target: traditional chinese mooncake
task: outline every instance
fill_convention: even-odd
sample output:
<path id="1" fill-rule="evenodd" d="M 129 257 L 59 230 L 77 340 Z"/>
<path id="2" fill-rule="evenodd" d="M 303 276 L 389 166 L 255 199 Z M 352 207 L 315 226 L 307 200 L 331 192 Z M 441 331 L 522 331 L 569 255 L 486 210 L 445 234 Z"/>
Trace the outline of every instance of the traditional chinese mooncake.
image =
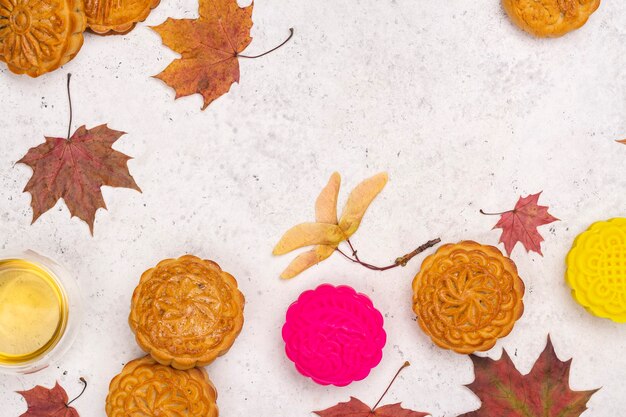
<path id="1" fill-rule="evenodd" d="M 26 74 L 32 77 L 37 77 L 58 68 L 72 59 L 79 51 L 83 43 L 83 33 L 85 29 L 86 21 L 82 0 L 0 0 L 0 60 L 6 63 L 11 71 L 18 74 Z"/>
<path id="2" fill-rule="evenodd" d="M 472 241 L 464 241 L 457 244 L 447 244 L 439 248 L 436 253 L 426 258 L 413 282 L 413 307 L 420 326 L 436 345 L 464 354 L 487 350 L 494 346 L 498 338 L 508 335 L 524 311 L 522 299 L 525 291 L 525 285 L 518 275 L 516 265 L 495 247 L 482 245 Z"/>
<path id="3" fill-rule="evenodd" d="M 600 4 L 600 0 L 502 0 L 502 4 L 505 10 L 513 22 L 522 29 L 527 32 L 539 37 L 558 37 L 577 29 L 584 25 L 592 13 L 596 11 Z"/>
<path id="4" fill-rule="evenodd" d="M 122 371 L 110 382 L 109 393 L 106 399 L 106 413 L 108 417 L 152 416 L 175 417 L 218 417 L 218 408 L 216 404 L 217 393 L 205 370 L 200 368 L 191 369 L 184 371 L 161 365 L 148 356 L 128 362 Z"/>
<path id="5" fill-rule="evenodd" d="M 242 328 L 243 322 L 244 297 L 238 288 L 235 278 L 222 270 L 216 263 L 190 255 L 186 255 L 176 259 L 167 259 L 142 274 L 140 281 L 133 294 L 129 319 L 130 326 L 140 347 L 160 363 L 179 369 L 189 369 L 196 366 L 205 366 L 229 350 Z"/>
<path id="6" fill-rule="evenodd" d="M 136 23 L 145 20 L 153 8 L 158 6 L 160 0 L 85 0 L 85 9 L 87 17 L 87 24 L 90 30 L 99 34 L 106 34 L 112 32 L 121 33 L 125 33 L 129 31 L 134 27 Z"/>

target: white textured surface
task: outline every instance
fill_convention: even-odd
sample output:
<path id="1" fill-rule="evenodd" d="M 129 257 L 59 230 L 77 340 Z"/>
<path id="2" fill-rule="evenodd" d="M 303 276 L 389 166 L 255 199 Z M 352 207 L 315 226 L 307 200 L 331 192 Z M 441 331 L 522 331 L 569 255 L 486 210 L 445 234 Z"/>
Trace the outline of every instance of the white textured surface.
<path id="1" fill-rule="evenodd" d="M 190 253 L 213 259 L 238 278 L 247 299 L 245 329 L 230 352 L 207 368 L 218 389 L 222 416 L 301 417 L 354 395 L 372 404 L 404 359 L 412 362 L 385 400 L 448 417 L 477 408 L 480 402 L 462 385 L 473 381 L 470 359 L 434 347 L 412 319 L 410 283 L 422 256 L 404 268 L 381 274 L 361 269 L 336 256 L 288 283 L 276 278 L 292 257 L 272 258 L 271 247 L 287 227 L 312 218 L 314 199 L 334 169 L 344 177 L 343 199 L 358 181 L 383 169 L 390 173 L 390 183 L 372 206 L 354 240 L 363 257 L 382 265 L 436 235 L 449 242 L 468 238 L 495 245 L 500 233 L 490 230 L 497 218 L 480 216 L 478 209 L 510 209 L 520 195 L 545 190 L 541 199 L 561 221 L 540 229 L 546 239 L 543 258 L 516 248 L 513 256 L 527 285 L 526 312 L 512 333 L 488 354 L 496 358 L 505 346 L 521 370 L 526 373 L 542 350 L 549 332 L 562 359 L 574 357 L 570 381 L 575 389 L 603 388 L 589 401 L 588 417 L 618 417 L 626 407 L 626 326 L 592 317 L 573 301 L 563 280 L 564 258 L 573 238 L 593 221 L 625 214 L 626 147 L 612 141 L 626 135 L 626 54 L 626 3 L 606 0 L 584 28 L 561 39 L 535 40 L 512 26 L 497 1 L 425 0 L 307 2 L 292 0 L 259 0 L 255 7 L 250 54 L 270 49 L 295 27 L 293 42 L 268 57 L 241 62 L 241 83 L 201 113 L 199 96 L 173 101 L 173 91 L 151 77 L 176 57 L 147 26 L 172 17 L 193 17 L 197 6 L 194 0 L 164 0 L 144 24 L 125 36 L 88 36 L 78 57 L 59 71 L 34 80 L 0 70 L 0 128 L 3 152 L 0 156 L 0 247 L 31 248 L 58 259 L 78 277 L 87 306 L 86 322 L 72 350 L 59 365 L 31 376 L 0 377 L 0 417 L 19 416 L 26 404 L 12 391 L 61 381 L 71 395 L 79 391 L 78 376 L 87 377 L 91 386 L 75 405 L 84 417 L 102 417 L 109 381 L 127 361 L 141 355 L 126 322 L 131 294 L 142 271 L 164 258 Z M 284 355 L 280 332 L 286 307 L 302 291 L 324 282 L 346 283 L 369 295 L 385 316 L 389 339 L 381 365 L 364 381 L 345 388 L 320 387 L 299 376 Z M 144 194 L 124 189 L 103 189 L 109 210 L 98 212 L 93 238 L 83 222 L 71 218 L 62 202 L 31 226 L 30 196 L 21 192 L 31 171 L 13 163 L 45 136 L 66 134 L 65 72 L 73 72 L 74 126 L 107 123 L 112 128 L 128 132 L 115 147 L 135 158 L 129 167 Z"/>

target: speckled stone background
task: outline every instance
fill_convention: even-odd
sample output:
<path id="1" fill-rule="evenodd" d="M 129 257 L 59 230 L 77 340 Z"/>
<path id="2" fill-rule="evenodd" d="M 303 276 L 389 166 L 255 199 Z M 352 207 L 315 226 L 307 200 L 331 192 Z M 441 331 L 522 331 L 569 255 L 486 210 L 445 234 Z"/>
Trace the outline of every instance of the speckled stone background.
<path id="1" fill-rule="evenodd" d="M 83 398 L 74 403 L 83 417 L 103 417 L 108 384 L 126 362 L 141 355 L 127 324 L 131 294 L 142 272 L 164 258 L 190 253 L 215 260 L 237 277 L 247 298 L 245 328 L 231 351 L 207 368 L 218 390 L 222 416 L 304 417 L 354 395 L 373 404 L 403 360 L 412 362 L 386 399 L 436 416 L 452 417 L 479 407 L 479 401 L 464 386 L 474 378 L 470 359 L 438 348 L 419 330 L 412 312 L 410 283 L 424 256 L 401 268 L 383 274 L 359 268 L 336 256 L 287 283 L 277 277 L 292 257 L 271 257 L 272 245 L 289 226 L 312 219 L 314 199 L 334 169 L 345 178 L 340 203 L 359 180 L 386 169 L 391 181 L 372 206 L 354 240 L 363 258 L 382 265 L 435 236 L 447 241 L 470 239 L 497 245 L 499 232 L 490 230 L 497 218 L 480 216 L 478 209 L 499 210 L 511 208 L 519 196 L 544 190 L 541 199 L 561 221 L 542 228 L 545 257 L 516 248 L 512 255 L 526 284 L 525 313 L 509 336 L 486 354 L 497 359 L 505 347 L 522 373 L 528 372 L 550 333 L 561 359 L 574 358 L 570 379 L 574 389 L 602 388 L 591 400 L 585 417 L 614 417 L 626 410 L 626 326 L 593 317 L 574 302 L 564 282 L 564 259 L 574 237 L 595 220 L 625 215 L 626 147 L 613 141 L 626 136 L 626 2 L 605 1 L 583 29 L 559 39 L 538 41 L 512 26 L 496 0 L 393 0 L 330 1 L 258 0 L 255 6 L 250 54 L 265 51 L 280 42 L 294 26 L 296 33 L 289 45 L 262 59 L 241 61 L 241 82 L 202 113 L 200 96 L 173 101 L 173 91 L 151 76 L 161 71 L 175 56 L 148 27 L 169 17 L 195 17 L 198 4 L 193 0 L 164 0 L 147 21 L 125 36 L 88 36 L 78 57 L 57 72 L 36 79 L 14 76 L 1 65 L 0 244 L 2 249 L 33 249 L 60 260 L 79 280 L 86 306 L 85 322 L 74 346 L 60 363 L 32 376 L 0 376 L 0 417 L 17 417 L 26 409 L 23 399 L 12 391 L 61 382 L 72 396 L 80 390 L 80 375 L 91 383 Z M 280 331 L 287 306 L 303 291 L 324 282 L 349 284 L 369 295 L 385 316 L 388 341 L 382 362 L 367 379 L 345 388 L 321 387 L 300 376 L 284 355 Z M 64 79 L 67 72 L 73 72 L 74 126 L 104 124 L 128 132 L 115 147 L 134 157 L 129 169 L 144 192 L 104 188 L 108 211 L 98 211 L 94 235 L 60 203 L 31 226 L 30 196 L 21 192 L 31 174 L 27 167 L 13 164 L 31 147 L 41 143 L 44 135 L 65 135 L 68 113 Z"/>

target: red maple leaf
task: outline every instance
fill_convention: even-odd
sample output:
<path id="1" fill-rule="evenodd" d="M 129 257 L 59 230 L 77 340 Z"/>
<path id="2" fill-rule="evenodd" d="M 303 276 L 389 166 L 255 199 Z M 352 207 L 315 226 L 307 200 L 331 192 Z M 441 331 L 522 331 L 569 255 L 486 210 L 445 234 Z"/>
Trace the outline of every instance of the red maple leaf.
<path id="1" fill-rule="evenodd" d="M 382 406 L 374 409 L 371 408 L 361 401 L 353 397 L 350 397 L 350 401 L 338 404 L 325 410 L 313 412 L 321 417 L 421 417 L 428 416 L 428 414 L 414 411 L 402 408 L 400 403 Z"/>
<path id="2" fill-rule="evenodd" d="M 475 380 L 468 386 L 481 401 L 481 409 L 465 414 L 459 417 L 577 417 L 585 411 L 587 402 L 597 390 L 581 391 L 572 391 L 569 386 L 569 374 L 571 359 L 564 362 L 557 357 L 549 337 L 546 347 L 528 374 L 523 376 L 515 367 L 505 350 L 500 360 L 494 360 L 471 355 L 475 371 Z"/>
<path id="3" fill-rule="evenodd" d="M 544 240 L 542 236 L 538 233 L 537 227 L 554 222 L 559 220 L 548 213 L 548 206 L 538 206 L 538 201 L 541 191 L 539 193 L 525 197 L 520 197 L 514 209 L 500 213 L 486 213 L 481 210 L 481 214 L 492 215 L 501 215 L 500 219 L 494 227 L 494 229 L 499 228 L 503 230 L 500 239 L 500 243 L 504 243 L 506 252 L 510 256 L 512 251 L 517 243 L 520 241 L 528 252 L 533 251 L 538 253 L 543 256 L 541 249 L 541 244 Z"/>
<path id="4" fill-rule="evenodd" d="M 44 143 L 30 149 L 24 157 L 17 162 L 30 166 L 34 171 L 24 190 L 32 195 L 31 204 L 33 211 L 33 223 L 45 212 L 51 208 L 62 198 L 65 202 L 72 216 L 76 216 L 87 222 L 92 234 L 96 210 L 106 206 L 100 189 L 103 185 L 130 188 L 142 192 L 128 171 L 127 162 L 131 157 L 112 149 L 112 145 L 125 133 L 110 129 L 105 125 L 101 125 L 89 130 L 81 125 L 69 139 L 54 137 L 46 137 Z"/>
<path id="5" fill-rule="evenodd" d="M 67 393 L 57 382 L 53 388 L 49 389 L 38 385 L 27 391 L 18 391 L 24 398 L 27 403 L 27 411 L 19 417 L 80 417 L 75 408 L 69 406 L 68 397 Z"/>
<path id="6" fill-rule="evenodd" d="M 349 402 L 340 403 L 325 410 L 319 411 L 313 412 L 321 417 L 424 417 L 430 414 L 406 409 L 401 407 L 401 403 L 392 404 L 379 407 L 378 406 L 402 370 L 410 365 L 409 362 L 406 362 L 398 371 L 387 388 L 374 407 L 371 408 L 361 401 L 351 396 Z"/>

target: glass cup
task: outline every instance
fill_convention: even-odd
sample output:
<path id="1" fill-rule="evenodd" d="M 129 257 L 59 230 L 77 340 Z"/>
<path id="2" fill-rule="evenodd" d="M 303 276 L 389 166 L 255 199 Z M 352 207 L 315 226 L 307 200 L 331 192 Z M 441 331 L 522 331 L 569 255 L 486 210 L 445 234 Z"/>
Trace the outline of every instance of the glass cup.
<path id="1" fill-rule="evenodd" d="M 0 296 L 4 294 L 5 302 L 0 301 L 0 324 L 5 325 L 0 330 L 0 338 L 5 337 L 5 342 L 0 341 L 0 373 L 11 374 L 26 374 L 36 372 L 47 367 L 61 358 L 67 351 L 75 340 L 82 318 L 82 302 L 77 282 L 65 268 L 53 260 L 30 250 L 14 253 L 0 253 Z M 31 352 L 18 352 L 20 348 L 28 344 L 29 336 L 38 348 Z M 47 339 L 49 330 L 52 334 L 47 342 L 37 345 L 39 340 L 30 336 Z M 48 321 L 56 324 L 38 330 L 37 326 Z M 17 335 L 16 341 L 23 335 L 26 342 L 14 342 L 8 338 Z M 28 321 L 30 311 L 37 320 Z M 32 289 L 23 283 L 33 281 Z M 11 345 L 10 352 L 1 351 Z M 47 304 L 48 310 L 37 304 Z M 27 322 L 18 323 L 16 317 Z"/>

